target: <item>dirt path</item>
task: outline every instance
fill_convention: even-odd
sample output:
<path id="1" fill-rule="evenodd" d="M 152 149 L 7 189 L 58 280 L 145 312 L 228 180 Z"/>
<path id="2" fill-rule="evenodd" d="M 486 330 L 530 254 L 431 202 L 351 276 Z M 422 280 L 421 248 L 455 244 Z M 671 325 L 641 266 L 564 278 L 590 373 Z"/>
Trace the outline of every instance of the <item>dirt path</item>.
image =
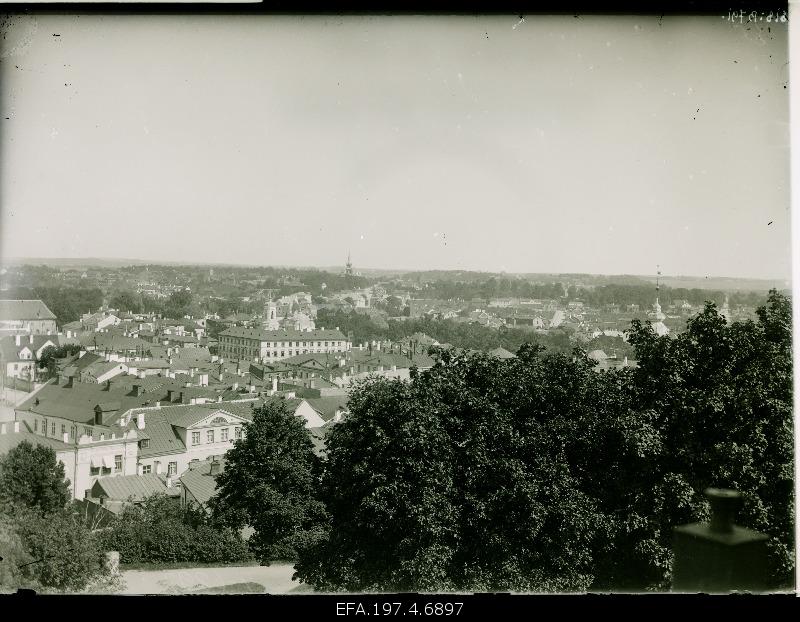
<path id="1" fill-rule="evenodd" d="M 208 588 L 237 584 L 255 583 L 264 586 L 264 592 L 274 594 L 283 594 L 297 588 L 299 584 L 291 580 L 294 570 L 290 564 L 276 564 L 268 567 L 262 566 L 233 566 L 162 570 L 129 570 L 122 573 L 126 586 L 122 594 L 166 594 L 189 593 Z"/>

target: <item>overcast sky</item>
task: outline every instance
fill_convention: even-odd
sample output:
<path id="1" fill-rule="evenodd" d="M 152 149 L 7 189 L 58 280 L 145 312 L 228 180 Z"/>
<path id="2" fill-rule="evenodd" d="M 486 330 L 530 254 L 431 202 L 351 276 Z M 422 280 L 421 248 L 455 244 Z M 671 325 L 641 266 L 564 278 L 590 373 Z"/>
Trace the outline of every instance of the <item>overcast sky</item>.
<path id="1" fill-rule="evenodd" d="M 495 271 L 653 274 L 658 263 L 665 274 L 790 278 L 787 24 L 734 24 L 721 17 L 446 17 L 294 18 L 290 17 L 42 16 L 13 19 L 2 44 L 0 190 L 3 257 L 117 257 L 175 261 L 329 266 L 343 263 L 350 249 L 356 268 L 463 269 Z"/>

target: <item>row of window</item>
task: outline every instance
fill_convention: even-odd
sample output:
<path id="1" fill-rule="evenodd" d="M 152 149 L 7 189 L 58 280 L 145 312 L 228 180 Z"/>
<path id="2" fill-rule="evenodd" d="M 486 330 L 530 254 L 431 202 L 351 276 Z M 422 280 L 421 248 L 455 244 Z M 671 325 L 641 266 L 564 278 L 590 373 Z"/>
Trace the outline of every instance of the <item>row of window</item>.
<path id="1" fill-rule="evenodd" d="M 168 465 L 167 476 L 172 476 L 177 475 L 177 462 L 170 462 Z M 152 465 L 142 465 L 142 474 L 152 474 Z"/>
<path id="2" fill-rule="evenodd" d="M 112 473 L 112 468 L 103 466 L 101 467 L 90 467 L 90 476 L 104 475 L 108 475 Z M 122 471 L 122 455 L 115 455 L 114 460 L 115 463 L 114 468 L 114 472 L 118 473 Z"/>
<path id="3" fill-rule="evenodd" d="M 70 437 L 74 439 L 77 435 L 78 426 L 71 426 L 69 431 Z M 91 428 L 84 426 L 82 429 L 82 434 L 91 437 L 93 432 Z M 41 419 L 41 430 L 42 434 L 46 434 L 47 430 L 47 424 L 45 419 Z M 51 436 L 56 436 L 56 422 L 52 421 L 51 424 L 51 428 L 50 432 Z M 34 418 L 34 432 L 38 433 L 40 429 L 39 420 Z M 66 424 L 61 424 L 61 432 L 62 438 L 65 433 L 67 433 L 67 429 Z"/>
<path id="4" fill-rule="evenodd" d="M 297 341 L 288 342 L 282 341 L 280 342 L 261 342 L 266 344 L 265 347 L 274 349 L 278 348 L 295 347 L 315 347 L 315 342 Z M 223 343 L 236 345 L 251 346 L 253 341 L 259 341 L 256 339 L 246 339 L 223 337 Z M 324 342 L 316 341 L 316 347 L 325 347 L 342 347 L 343 341 L 326 341 Z"/>
<path id="5" fill-rule="evenodd" d="M 216 429 L 210 429 L 206 431 L 206 443 L 216 443 Z M 201 433 L 195 430 L 192 434 L 192 446 L 201 445 Z M 229 441 L 229 428 L 223 428 L 220 430 L 221 434 L 220 442 L 224 442 Z M 238 440 L 242 438 L 242 431 L 241 427 L 234 427 L 234 440 Z"/>

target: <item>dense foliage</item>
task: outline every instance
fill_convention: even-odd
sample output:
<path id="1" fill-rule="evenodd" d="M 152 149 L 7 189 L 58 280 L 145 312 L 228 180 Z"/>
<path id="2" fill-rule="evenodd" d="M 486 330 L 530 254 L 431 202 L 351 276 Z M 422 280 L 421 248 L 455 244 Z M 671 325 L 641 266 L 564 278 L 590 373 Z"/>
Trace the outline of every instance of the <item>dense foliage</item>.
<path id="1" fill-rule="evenodd" d="M 79 591 L 110 579 L 103 550 L 74 507 L 68 504 L 70 497 L 68 484 L 64 479 L 64 469 L 52 449 L 40 446 L 33 446 L 26 441 L 11 450 L 0 462 L 0 590 L 27 587 L 48 591 Z"/>
<path id="2" fill-rule="evenodd" d="M 317 326 L 338 327 L 346 334 L 351 334 L 354 344 L 380 340 L 400 341 L 416 333 L 425 333 L 441 343 L 448 343 L 456 347 L 486 351 L 501 347 L 513 352 L 526 343 L 538 343 L 555 352 L 570 353 L 573 347 L 573 332 L 569 328 L 552 330 L 547 334 L 540 334 L 521 328 L 508 328 L 494 329 L 474 323 L 464 323 L 441 319 L 423 318 L 404 320 L 390 320 L 381 326 L 368 316 L 362 313 L 322 309 L 318 311 Z M 619 347 L 624 347 L 621 338 Z"/>
<path id="3" fill-rule="evenodd" d="M 42 513 L 52 513 L 64 508 L 70 499 L 69 483 L 65 479 L 64 465 L 58 461 L 54 449 L 40 445 L 34 445 L 27 441 L 23 441 L 2 457 L 0 457 L 0 499 L 36 509 Z"/>
<path id="4" fill-rule="evenodd" d="M 300 554 L 297 577 L 324 590 L 505 590 L 666 589 L 670 583 L 672 528 L 709 517 L 702 491 L 711 485 L 741 490 L 748 500 L 737 522 L 771 535 L 772 584 L 788 585 L 793 573 L 792 425 L 790 312 L 787 299 L 773 291 L 757 322 L 726 324 L 709 303 L 678 338 L 657 337 L 648 324 L 634 323 L 630 337 L 641 367 L 598 373 L 579 350 L 572 356 L 547 352 L 537 345 L 523 345 L 517 358 L 499 362 L 485 356 L 439 352 L 436 366 L 406 382 L 375 379 L 364 382 L 351 394 L 350 416 L 332 430 L 319 494 L 330 515 L 328 536 Z"/>
<path id="5" fill-rule="evenodd" d="M 298 553 L 317 540 L 321 534 L 320 526 L 325 517 L 323 505 L 314 497 L 318 461 L 303 420 L 293 415 L 282 402 L 268 403 L 253 412 L 253 421 L 244 425 L 244 438 L 240 440 L 227 452 L 225 470 L 217 477 L 217 493 L 210 503 L 215 519 L 220 523 L 238 530 L 249 525 L 255 532 L 248 541 L 250 548 L 262 563 L 280 559 L 295 559 Z"/>
<path id="6" fill-rule="evenodd" d="M 225 563 L 245 561 L 251 559 L 247 546 L 237 531 L 214 525 L 202 509 L 191 507 L 182 508 L 178 500 L 162 494 L 154 494 L 138 505 L 128 505 L 110 527 L 99 533 L 99 540 L 105 550 L 114 550 L 120 552 L 120 562 L 124 564 L 182 562 Z"/>
<path id="7" fill-rule="evenodd" d="M 0 509 L 0 529 L 8 529 L 5 536 L 14 543 L 13 557 L 6 558 L 6 552 L 0 553 L 4 558 L 2 563 L 14 564 L 16 570 L 9 573 L 14 580 L 21 581 L 12 587 L 29 587 L 57 592 L 80 591 L 107 578 L 108 573 L 104 550 L 99 544 L 96 537 L 83 523 L 82 516 L 71 507 L 62 508 L 57 511 L 43 514 L 32 509 L 17 506 L 10 510 L 7 506 Z"/>

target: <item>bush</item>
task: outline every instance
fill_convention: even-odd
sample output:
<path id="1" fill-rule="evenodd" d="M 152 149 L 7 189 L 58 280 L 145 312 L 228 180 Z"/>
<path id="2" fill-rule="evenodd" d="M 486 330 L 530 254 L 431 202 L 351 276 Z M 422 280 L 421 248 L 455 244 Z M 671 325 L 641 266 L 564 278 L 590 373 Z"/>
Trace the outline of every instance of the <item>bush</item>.
<path id="1" fill-rule="evenodd" d="M 163 495 L 157 494 L 148 498 L 140 505 L 129 505 L 109 529 L 100 532 L 99 537 L 104 550 L 114 550 L 120 552 L 120 561 L 125 564 L 190 562 L 207 563 L 228 563 L 240 561 L 249 561 L 252 557 L 246 544 L 238 533 L 233 530 L 212 525 L 210 519 L 200 510 L 181 507 L 175 500 Z"/>

